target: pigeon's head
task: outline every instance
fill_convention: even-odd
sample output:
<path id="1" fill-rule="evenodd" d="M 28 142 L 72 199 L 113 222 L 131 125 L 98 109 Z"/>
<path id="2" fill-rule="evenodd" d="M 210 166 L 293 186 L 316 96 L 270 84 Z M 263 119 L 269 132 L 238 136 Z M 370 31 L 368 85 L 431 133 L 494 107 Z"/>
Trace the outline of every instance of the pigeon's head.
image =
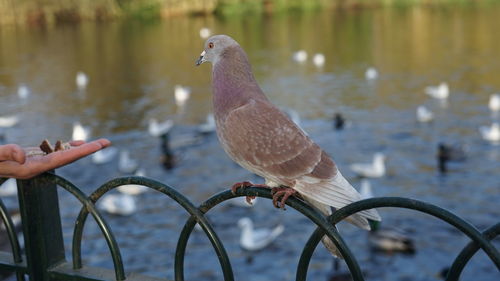
<path id="1" fill-rule="evenodd" d="M 209 38 L 208 38 L 204 45 L 204 49 L 196 63 L 197 66 L 205 62 L 211 62 L 213 65 L 217 62 L 225 50 L 229 47 L 234 46 L 238 46 L 238 44 L 235 40 L 230 37 L 226 35 L 215 35 Z"/>

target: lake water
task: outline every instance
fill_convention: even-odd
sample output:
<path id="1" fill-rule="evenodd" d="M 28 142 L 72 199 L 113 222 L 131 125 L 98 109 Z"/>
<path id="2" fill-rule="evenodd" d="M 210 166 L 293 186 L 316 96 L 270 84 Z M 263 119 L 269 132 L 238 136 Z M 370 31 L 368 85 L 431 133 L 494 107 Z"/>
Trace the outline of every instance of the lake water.
<path id="1" fill-rule="evenodd" d="M 147 134 L 148 120 L 173 118 L 177 121 L 170 137 L 176 141 L 193 132 L 211 110 L 210 65 L 193 66 L 204 46 L 198 30 L 203 27 L 233 36 L 247 52 L 260 85 L 276 105 L 299 112 L 302 126 L 336 161 L 343 174 L 358 188 L 361 181 L 348 169 L 351 163 L 371 161 L 373 153 L 380 151 L 387 155 L 387 176 L 371 181 L 376 196 L 403 196 L 423 200 L 448 209 L 482 229 L 498 223 L 500 215 L 500 146 L 482 140 L 477 127 L 491 124 L 497 117 L 491 115 L 487 106 L 489 95 L 500 91 L 500 36 L 498 32 L 499 4 L 485 7 L 425 7 L 321 12 L 238 18 L 175 18 L 159 22 L 110 22 L 39 28 L 17 27 L 0 27 L 0 116 L 16 114 L 21 118 L 17 126 L 3 130 L 5 142 L 33 146 L 48 138 L 52 141 L 71 139 L 72 125 L 76 120 L 92 128 L 92 138 L 108 137 L 118 149 L 127 149 L 146 171 L 146 175 L 171 185 L 197 204 L 238 181 L 259 179 L 232 163 L 222 151 L 215 135 L 205 136 L 198 145 L 174 148 L 179 164 L 169 172 L 161 166 L 159 140 Z M 252 210 L 225 205 L 215 208 L 209 215 L 231 258 L 236 281 L 292 280 L 303 245 L 314 229 L 312 223 L 295 211 L 274 209 L 268 200 L 260 200 Z M 415 240 L 417 252 L 414 256 L 370 254 L 365 232 L 342 223 L 341 230 L 369 280 L 437 280 L 436 274 L 451 263 L 469 239 L 441 221 L 412 211 L 387 208 L 379 210 L 385 224 L 404 228 Z M 173 279 L 173 256 L 177 239 L 187 214 L 171 200 L 151 191 L 137 197 L 138 212 L 128 217 L 106 216 L 119 242 L 127 271 Z M 194 233 L 190 240 L 186 261 L 187 280 L 222 280 L 217 259 L 208 240 L 200 233 Z M 236 222 L 242 216 L 251 217 L 259 228 L 284 223 L 286 232 L 270 248 L 254 254 L 245 253 L 238 245 L 239 233 Z M 87 158 L 56 171 L 89 193 L 106 181 L 121 175 L 115 162 L 96 166 Z M 89 220 L 83 242 L 84 264 L 112 268 L 112 261 L 97 225 Z M 446 176 L 436 170 L 436 146 L 439 141 L 464 145 L 467 149 L 467 161 L 450 165 Z M 478 253 L 463 273 L 463 280 L 500 280 L 500 273 L 483 253 Z M 73 224 L 81 205 L 61 189 L 60 200 L 68 260 Z M 308 280 L 327 280 L 333 259 L 321 245 L 314 254 Z M 450 97 L 445 105 L 424 94 L 425 87 L 443 82 L 449 83 Z M 191 87 L 191 97 L 180 114 L 174 102 L 174 88 L 177 84 Z M 429 124 L 416 123 L 415 112 L 417 105 L 425 105 L 435 113 L 435 121 Z M 344 131 L 333 131 L 331 116 L 340 111 L 349 123 Z M 77 91 L 74 79 L 78 70 L 87 73 L 90 81 L 86 91 Z M 291 59 L 293 53 L 303 48 L 309 55 L 307 62 L 300 65 Z M 310 60 L 314 53 L 323 53 L 327 60 L 322 68 L 315 67 Z M 366 81 L 365 69 L 375 66 L 380 76 L 376 81 Z M 16 89 L 24 83 L 31 94 L 27 100 L 19 100 Z M 16 207 L 16 198 L 4 198 L 8 206 Z"/>

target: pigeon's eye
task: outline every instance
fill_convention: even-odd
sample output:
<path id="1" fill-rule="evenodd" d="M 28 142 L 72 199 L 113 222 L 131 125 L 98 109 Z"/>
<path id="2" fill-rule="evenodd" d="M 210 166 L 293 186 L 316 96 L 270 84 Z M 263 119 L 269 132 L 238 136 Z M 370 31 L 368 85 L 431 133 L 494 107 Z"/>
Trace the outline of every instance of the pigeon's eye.
<path id="1" fill-rule="evenodd" d="M 208 48 L 212 49 L 214 47 L 214 43 L 211 42 L 208 44 Z"/>

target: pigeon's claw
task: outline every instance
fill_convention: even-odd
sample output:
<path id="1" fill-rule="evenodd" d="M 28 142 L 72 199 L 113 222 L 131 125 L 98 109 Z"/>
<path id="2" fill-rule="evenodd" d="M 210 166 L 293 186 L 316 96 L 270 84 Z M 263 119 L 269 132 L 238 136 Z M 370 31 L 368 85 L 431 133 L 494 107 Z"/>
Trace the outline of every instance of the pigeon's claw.
<path id="1" fill-rule="evenodd" d="M 231 190 L 234 195 L 238 189 L 253 186 L 253 184 L 252 183 L 248 181 L 243 181 L 245 182 L 238 182 L 232 185 Z"/>
<path id="2" fill-rule="evenodd" d="M 288 187 L 280 186 L 282 187 L 274 187 L 271 192 L 273 195 L 273 205 L 277 208 L 285 209 L 285 205 L 288 198 L 293 195 L 294 197 L 297 193 L 297 191 L 292 188 Z"/>
<path id="3" fill-rule="evenodd" d="M 245 182 L 238 182 L 234 184 L 233 185 L 231 188 L 232 193 L 235 194 L 238 189 L 243 188 L 251 187 L 251 186 L 255 187 L 259 187 L 270 188 L 270 187 L 264 184 L 254 184 L 248 181 L 243 181 Z M 257 197 L 255 196 L 246 196 L 246 202 L 251 205 L 254 203 L 252 201 Z"/>

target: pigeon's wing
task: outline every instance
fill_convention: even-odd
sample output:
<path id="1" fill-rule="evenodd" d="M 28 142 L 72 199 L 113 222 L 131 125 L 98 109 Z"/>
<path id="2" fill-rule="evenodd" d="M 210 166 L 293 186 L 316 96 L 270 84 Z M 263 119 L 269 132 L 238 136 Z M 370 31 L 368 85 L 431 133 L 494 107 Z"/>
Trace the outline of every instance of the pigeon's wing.
<path id="1" fill-rule="evenodd" d="M 246 104 L 230 112 L 219 128 L 219 135 L 227 152 L 236 162 L 267 179 L 272 179 L 279 183 L 293 184 L 293 180 L 303 175 L 312 173 L 314 177 L 325 179 L 333 177 L 336 171 L 335 164 L 302 130 L 281 111 L 267 101 L 252 100 Z"/>

